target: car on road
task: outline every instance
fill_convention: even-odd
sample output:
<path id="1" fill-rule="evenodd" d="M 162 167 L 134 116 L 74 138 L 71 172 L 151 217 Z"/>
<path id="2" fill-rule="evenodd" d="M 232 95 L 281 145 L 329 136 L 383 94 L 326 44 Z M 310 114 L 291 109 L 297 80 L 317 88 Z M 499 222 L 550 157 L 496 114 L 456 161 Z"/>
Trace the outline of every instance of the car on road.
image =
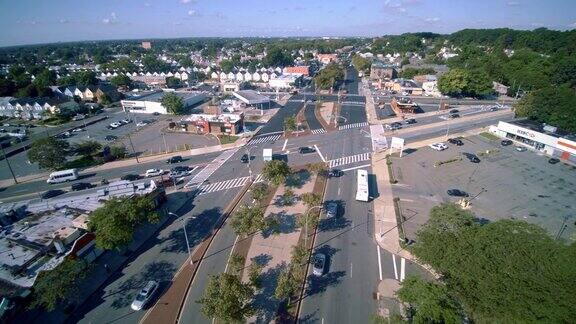
<path id="1" fill-rule="evenodd" d="M 548 163 L 552 164 L 556 164 L 560 162 L 560 160 L 556 158 L 550 158 L 548 161 Z"/>
<path id="2" fill-rule="evenodd" d="M 240 160 L 243 163 L 248 163 L 250 158 L 248 154 L 243 154 Z"/>
<path id="3" fill-rule="evenodd" d="M 450 143 L 458 146 L 462 146 L 464 145 L 463 141 L 457 138 L 449 138 L 448 141 Z"/>
<path id="4" fill-rule="evenodd" d="M 519 152 L 523 152 L 527 151 L 527 148 L 522 146 L 518 146 L 514 149 L 517 149 L 515 150 Z"/>
<path id="5" fill-rule="evenodd" d="M 326 211 L 326 218 L 331 218 L 337 216 L 338 210 L 338 203 L 336 202 L 331 202 L 327 204 L 325 209 Z"/>
<path id="6" fill-rule="evenodd" d="M 92 184 L 91 183 L 83 182 L 80 182 L 72 184 L 71 189 L 73 191 L 78 191 L 86 189 L 92 188 Z"/>
<path id="7" fill-rule="evenodd" d="M 314 148 L 310 147 L 300 147 L 298 151 L 300 154 L 304 154 L 313 153 L 316 151 Z"/>
<path id="8" fill-rule="evenodd" d="M 448 116 L 452 119 L 459 118 L 460 116 L 459 114 L 455 113 L 451 114 Z"/>
<path id="9" fill-rule="evenodd" d="M 339 177 L 343 175 L 343 171 L 342 171 L 338 169 L 330 169 L 328 173 L 328 177 Z"/>
<path id="10" fill-rule="evenodd" d="M 417 123 L 417 120 L 413 118 L 409 118 L 411 119 L 406 119 L 405 122 L 407 124 L 413 124 Z"/>
<path id="11" fill-rule="evenodd" d="M 159 176 L 163 174 L 164 174 L 164 170 L 155 168 L 151 169 L 146 170 L 145 175 L 147 177 L 152 177 Z"/>
<path id="12" fill-rule="evenodd" d="M 115 129 L 123 125 L 119 122 L 114 122 L 109 125 L 112 129 Z"/>
<path id="13" fill-rule="evenodd" d="M 80 132 L 85 131 L 85 129 L 80 127 L 81 128 L 76 128 L 71 131 L 73 132 Z"/>
<path id="14" fill-rule="evenodd" d="M 449 196 L 460 197 L 469 197 L 469 194 L 464 191 L 457 189 L 450 189 L 446 191 Z"/>
<path id="15" fill-rule="evenodd" d="M 498 107 L 496 106 L 492 106 L 494 107 L 490 107 L 489 110 L 489 111 L 493 112 L 494 111 L 498 111 Z"/>
<path id="16" fill-rule="evenodd" d="M 47 199 L 55 197 L 61 195 L 65 193 L 65 191 L 58 189 L 51 189 L 53 190 L 49 190 L 43 193 L 41 196 L 42 199 Z"/>
<path id="17" fill-rule="evenodd" d="M 439 142 L 441 143 L 438 143 L 430 144 L 429 147 L 437 151 L 442 151 L 449 148 L 448 147 L 445 143 Z"/>
<path id="18" fill-rule="evenodd" d="M 317 276 L 321 276 L 324 274 L 326 262 L 326 255 L 322 253 L 318 253 L 314 255 L 313 262 L 313 275 Z"/>
<path id="19" fill-rule="evenodd" d="M 106 137 L 105 135 L 105 140 L 108 141 L 113 141 L 117 139 L 119 137 L 112 135 L 107 135 Z"/>
<path id="20" fill-rule="evenodd" d="M 123 124 L 128 124 L 132 122 L 132 120 L 127 118 L 122 120 L 119 122 Z"/>
<path id="21" fill-rule="evenodd" d="M 398 122 L 394 122 L 390 124 L 385 125 L 386 129 L 393 130 L 397 130 L 402 128 L 402 124 Z"/>
<path id="22" fill-rule="evenodd" d="M 508 146 L 513 144 L 514 143 L 510 140 L 502 140 L 501 143 L 502 146 Z"/>
<path id="23" fill-rule="evenodd" d="M 452 109 L 448 112 L 451 114 L 459 113 L 459 110 L 457 109 Z"/>
<path id="24" fill-rule="evenodd" d="M 154 281 L 155 280 L 150 280 L 139 292 L 132 303 L 131 308 L 136 311 L 142 310 L 150 301 L 153 297 L 158 288 L 158 282 Z"/>
<path id="25" fill-rule="evenodd" d="M 472 153 L 463 153 L 463 154 L 470 162 L 475 163 L 480 163 L 481 160 L 478 157 L 478 156 Z"/>
<path id="26" fill-rule="evenodd" d="M 136 174 L 126 174 L 121 177 L 121 180 L 134 181 L 140 179 L 140 175 Z"/>
<path id="27" fill-rule="evenodd" d="M 182 157 L 183 156 L 173 156 L 169 158 L 166 162 L 166 163 L 170 164 L 183 162 L 184 161 Z"/>
<path id="28" fill-rule="evenodd" d="M 158 116 L 161 114 L 158 112 L 153 112 L 152 116 L 153 115 L 154 116 Z"/>
<path id="29" fill-rule="evenodd" d="M 149 122 L 143 121 L 139 122 L 135 125 L 138 127 L 143 127 L 149 124 L 147 123 Z"/>

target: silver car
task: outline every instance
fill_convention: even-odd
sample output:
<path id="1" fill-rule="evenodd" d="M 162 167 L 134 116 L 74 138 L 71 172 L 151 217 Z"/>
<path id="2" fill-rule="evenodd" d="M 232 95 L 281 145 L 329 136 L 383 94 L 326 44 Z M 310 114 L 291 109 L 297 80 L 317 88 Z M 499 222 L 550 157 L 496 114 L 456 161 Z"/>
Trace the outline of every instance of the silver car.
<path id="1" fill-rule="evenodd" d="M 326 205 L 326 218 L 331 218 L 336 216 L 338 211 L 338 204 L 335 202 L 331 202 Z"/>
<path id="2" fill-rule="evenodd" d="M 317 276 L 321 276 L 325 273 L 324 272 L 326 261 L 326 256 L 322 253 L 318 253 L 314 256 L 313 261 L 313 275 Z"/>
<path id="3" fill-rule="evenodd" d="M 131 308 L 136 311 L 142 310 L 149 301 L 151 300 L 155 293 L 158 287 L 158 283 L 156 281 L 152 280 L 150 281 L 148 281 L 148 282 L 144 288 L 142 288 L 131 305 Z"/>

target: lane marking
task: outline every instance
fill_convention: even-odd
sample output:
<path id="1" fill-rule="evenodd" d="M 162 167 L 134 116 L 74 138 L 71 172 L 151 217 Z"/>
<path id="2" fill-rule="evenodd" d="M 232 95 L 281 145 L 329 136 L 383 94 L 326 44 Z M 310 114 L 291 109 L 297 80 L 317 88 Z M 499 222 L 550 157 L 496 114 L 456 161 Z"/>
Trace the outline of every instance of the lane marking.
<path id="1" fill-rule="evenodd" d="M 405 278 L 405 258 L 402 257 L 401 260 L 401 267 L 400 282 L 403 282 Z"/>
<path id="2" fill-rule="evenodd" d="M 323 162 L 326 162 L 326 160 L 319 149 L 316 144 L 314 146 L 317 152 L 321 158 Z"/>
<path id="3" fill-rule="evenodd" d="M 286 144 L 287 146 L 288 139 L 285 139 L 285 141 L 283 145 L 282 150 L 283 152 L 286 148 Z"/>
<path id="4" fill-rule="evenodd" d="M 365 164 L 367 165 L 363 165 L 349 168 L 341 170 L 341 171 L 345 172 L 343 171 L 349 171 L 362 168 L 368 167 L 372 166 L 369 164 Z"/>
<path id="5" fill-rule="evenodd" d="M 380 247 L 381 246 L 377 245 L 377 252 L 378 260 L 379 276 L 381 282 L 383 280 L 382 271 L 381 258 Z"/>
<path id="6" fill-rule="evenodd" d="M 353 275 L 353 263 L 351 263 L 350 270 L 350 276 L 352 279 Z"/>
<path id="7" fill-rule="evenodd" d="M 395 279 L 398 280 L 399 278 L 398 279 L 398 274 L 396 262 L 395 254 L 392 254 L 393 262 L 394 271 Z"/>
<path id="8" fill-rule="evenodd" d="M 239 236 L 237 235 L 230 252 L 227 263 L 225 268 L 224 273 L 226 273 L 228 268 L 231 257 L 234 251 L 235 246 L 237 243 Z"/>
<path id="9" fill-rule="evenodd" d="M 336 195 L 340 196 L 341 192 L 341 188 L 339 186 L 338 189 L 338 194 Z"/>

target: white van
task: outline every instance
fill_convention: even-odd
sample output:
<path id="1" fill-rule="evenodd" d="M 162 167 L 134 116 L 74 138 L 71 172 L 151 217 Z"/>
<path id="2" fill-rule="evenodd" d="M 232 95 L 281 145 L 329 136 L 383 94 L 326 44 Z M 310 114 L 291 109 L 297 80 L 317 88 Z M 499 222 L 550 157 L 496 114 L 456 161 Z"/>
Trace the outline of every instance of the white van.
<path id="1" fill-rule="evenodd" d="M 68 169 L 70 170 L 66 170 L 54 172 L 50 174 L 48 180 L 47 178 L 47 183 L 51 184 L 64 182 L 76 180 L 78 179 L 78 174 L 76 169 Z"/>

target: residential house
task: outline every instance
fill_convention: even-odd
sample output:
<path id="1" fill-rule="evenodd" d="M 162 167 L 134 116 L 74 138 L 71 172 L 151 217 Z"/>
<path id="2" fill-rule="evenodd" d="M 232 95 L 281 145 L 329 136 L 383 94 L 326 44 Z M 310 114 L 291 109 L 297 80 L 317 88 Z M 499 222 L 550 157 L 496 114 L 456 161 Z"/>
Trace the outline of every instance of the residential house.
<path id="1" fill-rule="evenodd" d="M 370 79 L 375 80 L 388 79 L 392 79 L 396 78 L 397 74 L 396 70 L 395 65 L 387 64 L 383 62 L 379 61 L 374 61 L 371 66 L 370 77 Z"/>

